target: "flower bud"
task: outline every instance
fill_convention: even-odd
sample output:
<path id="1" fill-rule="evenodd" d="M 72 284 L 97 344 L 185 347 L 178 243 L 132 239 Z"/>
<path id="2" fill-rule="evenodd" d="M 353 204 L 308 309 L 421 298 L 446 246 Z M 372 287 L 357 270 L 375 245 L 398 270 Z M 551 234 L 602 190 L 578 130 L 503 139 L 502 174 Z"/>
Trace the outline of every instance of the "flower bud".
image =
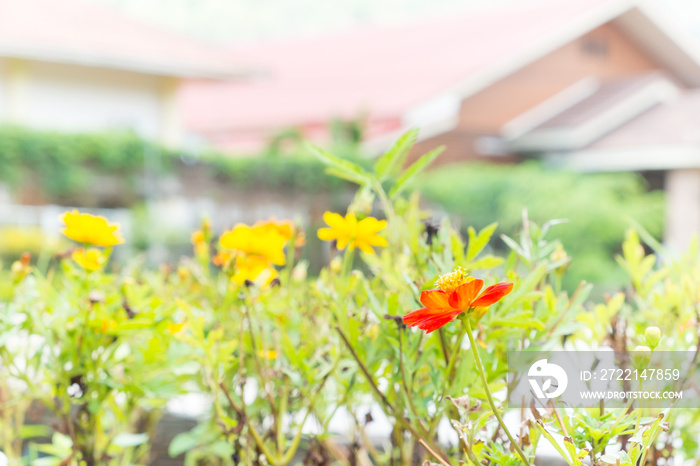
<path id="1" fill-rule="evenodd" d="M 656 348 L 660 342 L 661 336 L 661 330 L 657 327 L 653 326 L 647 328 L 645 332 L 646 341 L 648 345 L 652 350 Z"/>
<path id="2" fill-rule="evenodd" d="M 308 263 L 304 261 L 299 263 L 293 268 L 291 277 L 294 282 L 299 283 L 305 281 L 307 277 L 307 273 Z"/>
<path id="3" fill-rule="evenodd" d="M 331 260 L 330 264 L 330 268 L 333 273 L 340 273 L 340 272 L 342 268 L 342 259 L 340 256 L 336 256 Z"/>
<path id="4" fill-rule="evenodd" d="M 646 346 L 636 346 L 632 354 L 631 361 L 634 367 L 638 369 L 642 369 L 646 368 L 649 364 L 651 359 L 651 349 Z"/>

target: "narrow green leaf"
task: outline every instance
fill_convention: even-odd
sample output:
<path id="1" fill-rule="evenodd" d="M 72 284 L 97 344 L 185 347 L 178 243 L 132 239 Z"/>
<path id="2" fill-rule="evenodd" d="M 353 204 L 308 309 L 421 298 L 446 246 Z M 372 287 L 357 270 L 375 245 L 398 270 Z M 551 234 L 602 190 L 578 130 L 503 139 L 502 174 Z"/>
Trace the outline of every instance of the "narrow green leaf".
<path id="1" fill-rule="evenodd" d="M 394 198 L 397 196 L 410 185 L 421 172 L 428 166 L 443 152 L 445 148 L 443 145 L 433 150 L 422 156 L 405 171 L 399 178 L 389 193 L 390 198 Z"/>
<path id="2" fill-rule="evenodd" d="M 142 444 L 148 441 L 149 437 L 148 434 L 144 433 L 137 434 L 131 433 L 122 433 L 115 436 L 112 442 L 115 446 L 126 447 L 134 447 Z"/>
<path id="3" fill-rule="evenodd" d="M 374 166 L 374 170 L 377 177 L 382 181 L 393 174 L 401 168 L 405 162 L 408 153 L 415 143 L 418 136 L 418 129 L 411 129 L 400 137 L 390 149 L 378 159 Z"/>
<path id="4" fill-rule="evenodd" d="M 484 248 L 488 243 L 499 223 L 495 222 L 482 229 L 477 235 L 475 230 L 470 226 L 468 231 L 469 237 L 469 241 L 467 249 L 467 261 L 472 261 Z"/>
<path id="5" fill-rule="evenodd" d="M 370 179 L 370 175 L 361 167 L 347 160 L 338 157 L 328 152 L 321 148 L 311 144 L 307 144 L 309 151 L 323 162 L 329 166 L 328 172 L 334 175 L 359 184 L 365 184 Z"/>

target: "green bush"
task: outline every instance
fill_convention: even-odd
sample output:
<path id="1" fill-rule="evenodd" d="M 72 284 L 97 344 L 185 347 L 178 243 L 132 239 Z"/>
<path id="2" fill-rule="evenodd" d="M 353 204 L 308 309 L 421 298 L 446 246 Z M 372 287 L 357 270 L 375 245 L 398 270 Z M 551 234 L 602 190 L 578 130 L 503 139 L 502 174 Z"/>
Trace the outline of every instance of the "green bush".
<path id="1" fill-rule="evenodd" d="M 568 223 L 555 227 L 569 255 L 575 258 L 566 285 L 570 289 L 581 279 L 615 288 L 624 278 L 612 259 L 621 236 L 632 218 L 657 238 L 661 236 L 663 224 L 663 193 L 646 191 L 642 178 L 634 174 L 588 175 L 545 170 L 534 162 L 515 166 L 472 164 L 452 165 L 424 173 L 417 187 L 429 201 L 461 219 L 462 224 L 482 228 L 497 220 L 506 234 L 513 234 L 522 224 L 522 207 L 527 207 L 531 219 L 540 223 L 552 218 L 568 218 Z M 349 190 L 347 181 L 326 175 L 324 165 L 306 149 L 299 133 L 291 130 L 279 134 L 259 156 L 237 157 L 214 152 L 200 154 L 176 152 L 145 142 L 132 133 L 70 134 L 32 130 L 13 126 L 0 126 L 0 180 L 15 188 L 27 186 L 29 181 L 54 203 L 68 198 L 72 204 L 89 194 L 90 182 L 96 174 L 118 175 L 123 188 L 123 205 L 130 205 L 140 194 L 134 190 L 146 169 L 155 174 L 179 168 L 185 170 L 192 164 L 209 171 L 211 176 L 241 190 L 266 190 L 297 194 L 327 193 L 333 205 L 339 204 Z M 374 162 L 363 156 L 353 127 L 335 123 L 332 141 L 328 145 L 329 151 L 366 169 Z"/>
<path id="2" fill-rule="evenodd" d="M 60 197 L 74 194 L 89 186 L 91 175 L 97 172 L 127 175 L 141 173 L 143 169 L 145 151 L 157 149 L 129 132 L 115 132 L 99 134 L 69 134 L 46 131 L 40 131 L 14 126 L 0 126 L 0 180 L 15 188 L 22 186 L 29 180 L 33 180 L 45 195 L 52 197 Z"/>
<path id="3" fill-rule="evenodd" d="M 582 279 L 612 287 L 620 285 L 624 279 L 612 256 L 619 250 L 619 239 L 632 221 L 636 221 L 656 238 L 662 236 L 664 195 L 661 191 L 646 192 L 644 180 L 640 176 L 629 173 L 603 174 L 582 174 L 547 170 L 532 162 L 515 166 L 472 164 L 451 165 L 434 170 L 425 175 L 418 186 L 428 200 L 440 205 L 450 214 L 456 214 L 462 220 L 462 224 L 482 228 L 496 220 L 505 234 L 512 234 L 522 226 L 522 210 L 527 207 L 530 220 L 544 222 L 550 219 L 568 219 L 567 223 L 555 226 L 556 232 L 569 255 L 574 258 L 566 285 L 570 289 Z"/>
<path id="4" fill-rule="evenodd" d="M 175 151 L 147 142 L 131 132 L 115 132 L 84 134 L 71 134 L 36 130 L 14 126 L 0 126 L 0 181 L 15 189 L 33 184 L 46 198 L 56 201 L 87 195 L 94 176 L 99 174 L 120 176 L 125 194 L 125 204 L 134 200 L 135 188 L 145 171 L 153 175 L 167 173 L 177 167 L 199 165 L 210 171 L 211 176 L 225 181 L 240 189 L 252 188 L 314 193 L 323 190 L 347 190 L 345 182 L 326 175 L 322 163 L 305 153 L 300 137 L 294 133 L 285 133 L 274 139 L 262 153 L 251 156 L 232 156 L 216 152 L 199 153 Z M 335 151 L 353 159 L 359 159 L 357 141 L 349 140 L 341 131 L 329 145 Z"/>

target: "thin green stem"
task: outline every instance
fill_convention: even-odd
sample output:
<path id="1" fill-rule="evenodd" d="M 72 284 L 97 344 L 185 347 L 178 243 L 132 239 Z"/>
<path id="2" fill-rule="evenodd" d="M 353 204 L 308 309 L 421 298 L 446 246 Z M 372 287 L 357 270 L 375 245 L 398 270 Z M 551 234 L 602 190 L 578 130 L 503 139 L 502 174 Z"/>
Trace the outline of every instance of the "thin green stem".
<path id="1" fill-rule="evenodd" d="M 635 427 L 635 433 L 638 431 L 641 423 L 643 405 L 643 401 L 640 397 L 637 413 Z M 643 381 L 640 377 L 639 386 L 639 391 L 642 392 L 643 390 Z"/>
<path id="2" fill-rule="evenodd" d="M 336 330 L 339 334 L 345 345 L 363 373 L 367 381 L 378 399 L 405 429 L 409 430 L 414 437 L 418 439 L 421 444 L 431 447 L 428 451 L 439 461 L 445 461 L 446 455 L 428 438 L 423 439 L 422 436 L 428 437 L 429 433 L 425 431 L 422 425 L 418 424 L 418 427 L 424 432 L 420 433 L 418 431 L 399 409 L 395 408 L 376 384 L 372 376 L 369 371 L 362 362 L 347 338 L 339 326 L 336 326 Z"/>
<path id="3" fill-rule="evenodd" d="M 526 456 L 511 434 L 501 416 L 499 411 L 496 406 L 491 393 L 489 387 L 482 361 L 479 354 L 473 334 L 470 322 L 470 311 L 462 318 L 474 357 L 476 366 L 478 371 L 490 406 L 501 427 L 506 434 L 511 443 L 511 444 L 526 466 L 531 466 Z"/>
<path id="4" fill-rule="evenodd" d="M 348 246 L 346 250 L 344 251 L 343 256 L 343 261 L 341 271 L 341 278 L 345 283 L 352 269 L 354 254 L 355 251 Z"/>

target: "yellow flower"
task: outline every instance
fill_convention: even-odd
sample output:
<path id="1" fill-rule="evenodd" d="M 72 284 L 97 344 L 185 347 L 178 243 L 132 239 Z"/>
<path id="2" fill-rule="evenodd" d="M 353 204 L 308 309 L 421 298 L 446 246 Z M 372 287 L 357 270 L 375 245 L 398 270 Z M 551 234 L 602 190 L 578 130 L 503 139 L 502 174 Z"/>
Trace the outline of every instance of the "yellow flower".
<path id="1" fill-rule="evenodd" d="M 72 252 L 72 259 L 80 266 L 89 271 L 94 271 L 100 269 L 106 261 L 106 259 L 101 250 L 94 248 L 90 248 L 86 250 L 79 248 Z"/>
<path id="2" fill-rule="evenodd" d="M 113 319 L 103 318 L 100 330 L 101 333 L 107 333 L 113 330 L 117 327 L 117 323 Z"/>
<path id="3" fill-rule="evenodd" d="M 278 276 L 278 272 L 274 269 L 268 261 L 262 257 L 253 255 L 249 256 L 240 255 L 236 257 L 236 272 L 231 279 L 236 283 L 240 285 L 244 284 L 247 280 L 256 284 L 262 288 L 266 287 Z"/>
<path id="4" fill-rule="evenodd" d="M 260 351 L 259 349 L 259 355 L 264 358 L 268 360 L 275 360 L 277 357 L 277 352 L 274 350 L 266 350 L 266 351 L 261 349 Z"/>
<path id="5" fill-rule="evenodd" d="M 209 248 L 207 236 L 208 236 L 203 230 L 199 230 L 192 233 L 191 237 L 191 241 L 193 245 L 195 255 L 198 257 L 204 258 L 208 257 L 208 250 Z"/>
<path id="6" fill-rule="evenodd" d="M 32 269 L 31 264 L 31 254 L 26 252 L 22 254 L 19 260 L 14 262 L 11 267 L 11 273 L 14 283 L 18 283 L 27 276 L 28 276 Z"/>
<path id="7" fill-rule="evenodd" d="M 69 238 L 81 243 L 105 247 L 123 243 L 124 241 L 118 232 L 119 224 L 110 224 L 106 218 L 89 214 L 81 213 L 75 210 L 64 213 L 62 219 L 66 226 L 62 233 Z"/>
<path id="8" fill-rule="evenodd" d="M 293 224 L 290 220 L 278 220 L 274 217 L 273 217 L 266 221 L 260 221 L 253 225 L 253 228 L 258 228 L 262 230 L 268 230 L 276 232 L 287 240 L 292 238 L 294 229 Z"/>
<path id="9" fill-rule="evenodd" d="M 196 245 L 200 244 L 205 243 L 206 239 L 204 232 L 200 230 L 193 232 L 191 236 L 191 240 L 192 244 L 196 246 Z"/>
<path id="10" fill-rule="evenodd" d="M 328 241 L 336 240 L 338 249 L 343 250 L 347 245 L 351 251 L 356 247 L 367 253 L 374 254 L 373 246 L 383 247 L 387 245 L 387 241 L 376 233 L 386 227 L 386 221 L 377 219 L 372 217 L 368 217 L 358 222 L 354 214 L 349 213 L 344 217 L 336 213 L 326 212 L 324 215 L 324 221 L 328 224 L 330 228 L 322 228 L 318 230 L 318 237 L 323 240 Z"/>
<path id="11" fill-rule="evenodd" d="M 247 254 L 257 255 L 262 257 L 268 261 L 280 266 L 285 264 L 284 247 L 289 238 L 286 234 L 286 229 L 271 222 L 267 222 L 257 224 L 252 227 L 244 224 L 238 224 L 231 230 L 226 232 L 221 236 L 220 241 L 221 246 L 225 249 L 238 251 Z"/>
<path id="12" fill-rule="evenodd" d="M 172 335 L 178 335 L 182 333 L 185 329 L 186 321 L 184 321 L 180 323 L 172 323 L 167 326 L 167 332 L 171 334 Z"/>
<path id="13" fill-rule="evenodd" d="M 213 257 L 212 262 L 219 267 L 227 267 L 233 258 L 234 257 L 233 253 L 226 251 L 220 251 Z"/>

